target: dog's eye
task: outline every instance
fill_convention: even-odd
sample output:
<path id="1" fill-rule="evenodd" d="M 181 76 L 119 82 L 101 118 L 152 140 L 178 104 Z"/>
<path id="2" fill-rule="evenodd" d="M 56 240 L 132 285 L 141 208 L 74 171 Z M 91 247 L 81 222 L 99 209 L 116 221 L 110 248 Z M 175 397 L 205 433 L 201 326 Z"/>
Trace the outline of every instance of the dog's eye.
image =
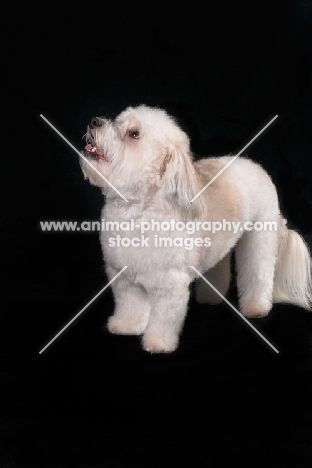
<path id="1" fill-rule="evenodd" d="M 130 132 L 129 130 L 129 136 L 134 139 L 138 139 L 139 137 L 139 131 L 135 130 L 131 130 Z"/>

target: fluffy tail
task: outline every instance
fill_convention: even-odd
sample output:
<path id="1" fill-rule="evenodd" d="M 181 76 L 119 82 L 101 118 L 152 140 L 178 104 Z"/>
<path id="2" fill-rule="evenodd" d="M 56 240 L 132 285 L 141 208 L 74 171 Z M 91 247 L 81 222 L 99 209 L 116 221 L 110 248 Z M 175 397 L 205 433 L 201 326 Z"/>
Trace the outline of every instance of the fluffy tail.
<path id="1" fill-rule="evenodd" d="M 280 302 L 296 304 L 306 309 L 310 310 L 312 305 L 312 261 L 308 247 L 305 242 L 299 234 L 293 230 L 287 229 L 286 222 L 283 218 L 279 238 L 279 248 L 274 280 L 273 302 Z"/>

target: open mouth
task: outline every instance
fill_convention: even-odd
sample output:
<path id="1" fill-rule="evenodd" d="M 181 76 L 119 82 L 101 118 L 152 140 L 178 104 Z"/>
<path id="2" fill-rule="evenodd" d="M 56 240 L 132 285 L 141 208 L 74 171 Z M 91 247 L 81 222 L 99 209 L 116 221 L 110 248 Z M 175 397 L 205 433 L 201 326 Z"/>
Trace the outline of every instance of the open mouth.
<path id="1" fill-rule="evenodd" d="M 91 157 L 92 159 L 96 159 L 99 160 L 99 159 L 107 161 L 107 159 L 102 149 L 96 146 L 91 143 L 88 143 L 84 148 L 87 153 L 87 155 Z"/>

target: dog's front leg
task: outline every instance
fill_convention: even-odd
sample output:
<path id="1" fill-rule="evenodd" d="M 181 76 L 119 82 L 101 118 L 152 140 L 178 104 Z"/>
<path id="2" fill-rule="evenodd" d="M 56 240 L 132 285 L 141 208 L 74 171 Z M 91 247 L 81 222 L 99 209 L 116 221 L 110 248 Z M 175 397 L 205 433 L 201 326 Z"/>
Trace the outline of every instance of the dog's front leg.
<path id="1" fill-rule="evenodd" d="M 109 318 L 107 327 L 110 332 L 115 334 L 132 335 L 139 335 L 143 333 L 147 325 L 150 312 L 150 305 L 147 293 L 145 289 L 142 286 L 131 283 L 123 274 L 112 283 L 112 285 L 115 301 L 115 307 L 114 314 Z M 117 274 L 117 270 L 110 267 L 106 268 L 109 279 L 113 277 Z"/>
<path id="2" fill-rule="evenodd" d="M 187 274 L 181 274 L 181 272 L 176 272 L 176 274 L 170 275 L 170 278 L 163 277 L 161 288 L 153 288 L 148 291 L 151 305 L 151 311 L 148 324 L 143 336 L 143 348 L 152 353 L 166 353 L 174 351 L 178 347 L 179 335 L 182 329 L 187 309 L 187 305 L 189 297 L 189 285 L 191 280 Z"/>

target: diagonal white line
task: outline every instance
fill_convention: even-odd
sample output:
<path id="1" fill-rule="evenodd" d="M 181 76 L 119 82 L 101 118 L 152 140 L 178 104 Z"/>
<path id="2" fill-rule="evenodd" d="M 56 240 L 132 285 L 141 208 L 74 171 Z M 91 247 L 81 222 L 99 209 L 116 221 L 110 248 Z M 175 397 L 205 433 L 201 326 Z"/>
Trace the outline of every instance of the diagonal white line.
<path id="1" fill-rule="evenodd" d="M 118 194 L 121 198 L 122 198 L 127 202 L 129 201 L 122 195 L 120 191 L 109 182 L 97 169 L 91 164 L 89 160 L 78 151 L 56 128 L 56 127 L 51 124 L 48 119 L 47 119 L 41 114 L 40 113 L 40 117 L 47 122 L 50 127 L 71 147 L 86 163 L 90 165 L 95 172 L 103 179 L 105 180 L 107 184 L 111 186 Z"/>
<path id="2" fill-rule="evenodd" d="M 207 184 L 189 201 L 192 202 L 209 186 L 229 167 L 242 153 L 251 143 L 257 139 L 260 134 L 264 132 L 264 131 L 272 122 L 278 118 L 277 114 L 273 119 L 271 119 L 269 123 L 264 126 L 261 131 L 257 133 L 255 137 L 253 137 L 245 147 L 234 157 L 229 161 L 229 163 L 224 166 Z"/>
<path id="3" fill-rule="evenodd" d="M 209 281 L 193 266 L 190 267 L 209 285 L 226 303 L 250 326 L 276 353 L 279 353 L 279 351 L 261 334 L 244 316 L 226 299 Z"/>
<path id="4" fill-rule="evenodd" d="M 113 282 L 127 267 L 128 266 L 124 266 L 121 271 L 110 280 L 102 290 L 95 295 L 91 301 L 89 301 L 87 305 L 83 307 L 79 313 L 64 327 L 55 336 L 39 353 L 40 354 L 47 349 L 48 346 L 57 339 L 60 334 L 72 324 L 76 318 L 82 314 L 92 302 L 106 290 Z"/>

